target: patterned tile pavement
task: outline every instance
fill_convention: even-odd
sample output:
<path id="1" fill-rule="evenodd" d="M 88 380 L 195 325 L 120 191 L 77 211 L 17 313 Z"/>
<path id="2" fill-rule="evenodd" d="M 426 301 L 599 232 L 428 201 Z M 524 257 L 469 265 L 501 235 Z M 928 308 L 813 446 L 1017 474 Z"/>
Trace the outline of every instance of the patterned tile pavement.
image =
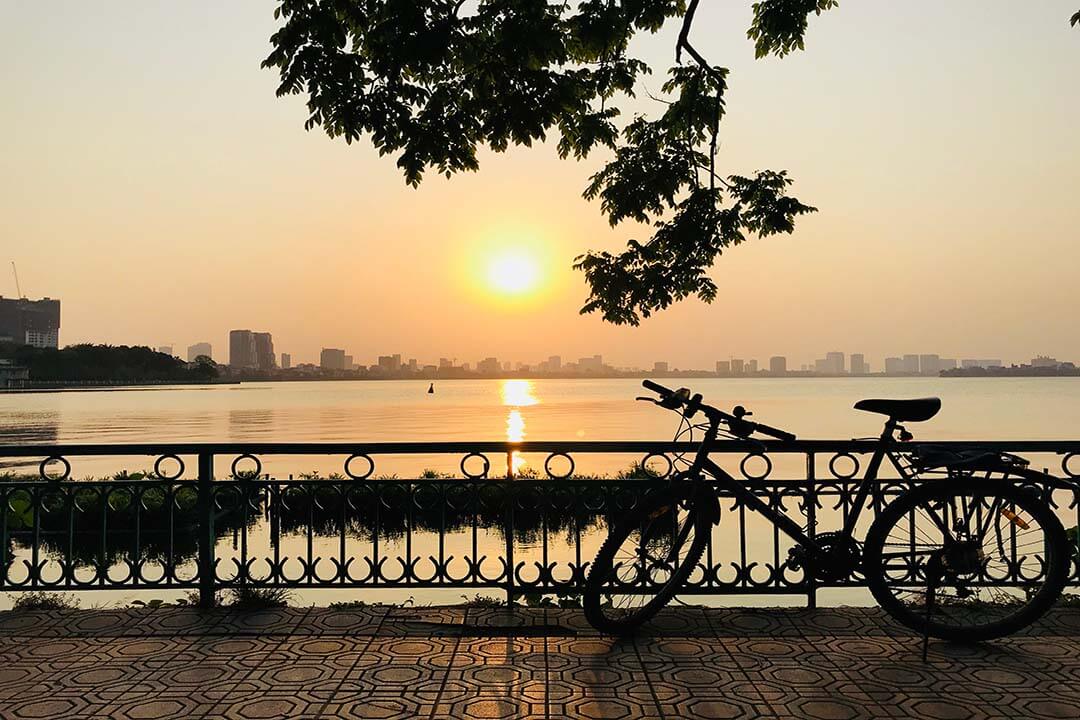
<path id="1" fill-rule="evenodd" d="M 368 607 L 356 610 L 297 608 L 251 613 L 176 608 L 0 613 L 0 719 L 106 718 L 140 720 L 183 718 L 263 720 L 274 718 L 781 718 L 785 719 L 928 718 L 932 720 L 1080 718 L 1080 609 L 1059 609 L 1021 637 L 969 646 L 932 643 L 929 663 L 921 662 L 919 638 L 893 624 L 876 609 L 670 609 L 633 641 L 597 636 L 575 610 Z"/>

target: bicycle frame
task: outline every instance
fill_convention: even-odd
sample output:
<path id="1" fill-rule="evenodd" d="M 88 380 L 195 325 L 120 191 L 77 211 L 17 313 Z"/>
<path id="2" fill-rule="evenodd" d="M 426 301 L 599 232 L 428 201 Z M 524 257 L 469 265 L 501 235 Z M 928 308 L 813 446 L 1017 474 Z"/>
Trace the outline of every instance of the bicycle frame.
<path id="1" fill-rule="evenodd" d="M 717 438 L 717 427 L 710 427 L 694 462 L 687 475 L 699 480 L 703 473 L 710 475 L 726 490 L 730 492 L 745 506 L 759 513 L 796 542 L 815 554 L 823 548 L 788 515 L 771 507 L 749 488 L 746 483 L 735 478 L 709 458 L 708 446 Z M 851 538 L 882 464 L 887 456 L 902 477 L 909 477 L 909 473 L 900 463 L 894 450 L 897 441 L 892 437 L 898 425 L 892 420 L 888 420 L 872 455 L 860 484 L 851 512 L 846 519 L 841 532 Z"/>

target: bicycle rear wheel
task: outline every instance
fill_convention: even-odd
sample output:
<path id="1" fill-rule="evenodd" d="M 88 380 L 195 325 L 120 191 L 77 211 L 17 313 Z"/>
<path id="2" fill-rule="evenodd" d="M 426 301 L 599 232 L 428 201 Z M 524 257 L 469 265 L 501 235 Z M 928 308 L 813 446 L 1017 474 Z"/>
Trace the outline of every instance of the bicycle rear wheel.
<path id="1" fill-rule="evenodd" d="M 1021 476 L 1003 480 L 977 479 L 949 480 L 923 485 L 900 496 L 882 511 L 868 532 L 864 548 L 864 569 L 870 590 L 882 607 L 902 624 L 933 637 L 961 641 L 980 641 L 1008 635 L 1034 622 L 1050 608 L 1065 587 L 1071 558 L 1064 528 L 1047 503 L 1035 491 L 1014 484 Z"/>
<path id="2" fill-rule="evenodd" d="M 707 544 L 712 522 L 708 512 L 699 512 L 693 486 L 664 490 L 645 498 L 621 521 L 612 528 L 591 566 L 583 596 L 585 616 L 592 626 L 607 634 L 626 635 L 654 616 L 671 600 L 696 566 Z"/>

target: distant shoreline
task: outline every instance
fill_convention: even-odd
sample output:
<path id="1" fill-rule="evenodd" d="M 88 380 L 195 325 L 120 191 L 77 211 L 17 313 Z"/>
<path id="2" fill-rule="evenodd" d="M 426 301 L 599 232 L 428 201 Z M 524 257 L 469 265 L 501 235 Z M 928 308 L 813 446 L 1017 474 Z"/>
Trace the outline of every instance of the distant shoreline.
<path id="1" fill-rule="evenodd" d="M 699 374 L 659 375 L 649 373 L 612 375 L 590 374 L 560 375 L 541 375 L 528 373 L 436 378 L 426 377 L 315 377 L 233 379 L 204 382 L 153 382 L 122 384 L 100 384 L 56 385 L 16 388 L 0 388 L 0 394 L 26 394 L 119 391 L 177 390 L 194 387 L 231 386 L 262 383 L 345 382 L 420 382 L 437 383 L 467 380 L 594 380 L 599 379 L 622 380 L 648 379 L 674 381 L 691 379 L 756 380 L 831 380 L 924 379 L 978 378 L 985 379 L 1080 377 L 1080 373 L 1068 374 L 979 374 L 943 373 L 938 376 L 873 374 L 861 375 L 816 375 L 812 374 L 720 376 L 703 372 Z"/>
<path id="2" fill-rule="evenodd" d="M 238 385 L 242 382 L 238 380 L 217 380 L 215 381 L 167 381 L 96 384 L 53 384 L 37 386 L 10 388 L 0 388 L 0 394 L 28 394 L 62 392 L 90 392 L 113 391 L 150 390 L 167 390 L 180 389 L 188 387 L 202 387 L 218 385 Z"/>

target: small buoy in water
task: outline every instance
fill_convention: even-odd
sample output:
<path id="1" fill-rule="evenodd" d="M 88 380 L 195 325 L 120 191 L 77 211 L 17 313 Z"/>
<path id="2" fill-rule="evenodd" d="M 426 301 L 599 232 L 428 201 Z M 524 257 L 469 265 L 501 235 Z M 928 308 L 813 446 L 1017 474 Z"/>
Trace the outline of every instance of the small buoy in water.
<path id="1" fill-rule="evenodd" d="M 435 384 L 431 383 L 428 390 L 428 394 L 434 394 L 435 390 L 434 389 L 434 385 Z"/>

